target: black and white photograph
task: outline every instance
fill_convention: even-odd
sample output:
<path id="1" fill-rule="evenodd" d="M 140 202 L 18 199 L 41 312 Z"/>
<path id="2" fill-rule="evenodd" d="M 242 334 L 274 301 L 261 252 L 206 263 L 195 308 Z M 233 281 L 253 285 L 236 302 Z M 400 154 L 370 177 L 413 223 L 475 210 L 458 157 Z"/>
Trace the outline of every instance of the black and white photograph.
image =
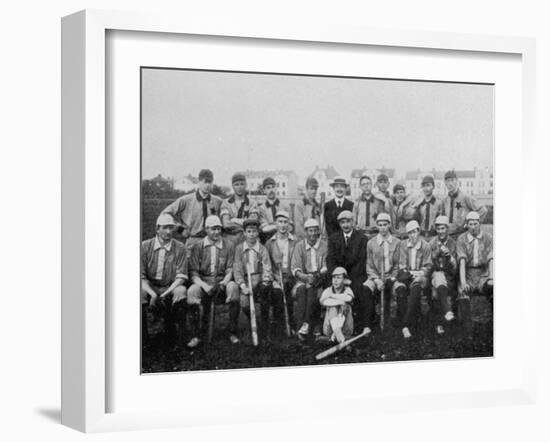
<path id="1" fill-rule="evenodd" d="M 492 357 L 493 339 L 494 84 L 435 81 L 164 68 L 141 67 L 141 239 L 141 331 L 141 373 L 153 373 Z"/>

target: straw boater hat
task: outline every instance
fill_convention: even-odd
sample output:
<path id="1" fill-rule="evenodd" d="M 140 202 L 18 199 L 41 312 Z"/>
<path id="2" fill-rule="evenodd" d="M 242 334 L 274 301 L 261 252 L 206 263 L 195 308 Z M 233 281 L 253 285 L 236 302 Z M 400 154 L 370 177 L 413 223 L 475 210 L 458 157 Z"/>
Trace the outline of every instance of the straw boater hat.
<path id="1" fill-rule="evenodd" d="M 331 187 L 333 187 L 337 184 L 341 184 L 346 186 L 350 186 L 349 185 L 344 177 L 340 176 L 336 176 L 330 184 Z"/>

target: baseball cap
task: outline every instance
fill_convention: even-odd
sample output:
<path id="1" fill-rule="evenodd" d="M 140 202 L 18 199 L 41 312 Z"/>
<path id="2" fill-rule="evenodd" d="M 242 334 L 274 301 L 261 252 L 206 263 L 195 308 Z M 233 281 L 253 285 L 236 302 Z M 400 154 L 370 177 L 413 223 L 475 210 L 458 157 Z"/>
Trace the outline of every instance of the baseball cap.
<path id="1" fill-rule="evenodd" d="M 235 173 L 232 177 L 232 184 L 236 182 L 242 181 L 246 181 L 246 178 L 244 174 L 240 173 Z"/>
<path id="2" fill-rule="evenodd" d="M 480 221 L 480 217 L 479 213 L 475 211 L 472 211 L 468 213 L 466 217 L 466 221 L 475 220 Z"/>
<path id="3" fill-rule="evenodd" d="M 450 179 L 456 179 L 457 177 L 456 172 L 454 170 L 450 170 L 445 173 L 444 178 L 445 180 Z"/>
<path id="4" fill-rule="evenodd" d="M 205 221 L 205 226 L 206 228 L 218 226 L 218 227 L 222 227 L 222 225 L 221 221 L 219 217 L 215 215 L 211 215 L 207 217 Z"/>
<path id="5" fill-rule="evenodd" d="M 391 223 L 391 218 L 389 214 L 385 213 L 379 213 L 376 219 L 376 223 L 380 222 L 381 221 L 385 221 L 389 223 Z"/>
<path id="6" fill-rule="evenodd" d="M 254 219 L 252 219 L 248 218 L 244 220 L 243 225 L 243 229 L 245 229 L 248 227 L 252 227 L 259 228 L 259 221 Z"/>
<path id="7" fill-rule="evenodd" d="M 406 225 L 406 232 L 408 233 L 416 229 L 419 229 L 420 227 L 417 221 L 415 220 L 410 220 Z"/>
<path id="8" fill-rule="evenodd" d="M 345 268 L 343 267 L 336 267 L 333 271 L 331 275 L 332 276 L 340 275 L 347 276 L 347 272 Z"/>
<path id="9" fill-rule="evenodd" d="M 304 229 L 307 229 L 313 227 L 320 227 L 319 223 L 316 219 L 313 218 L 307 219 L 304 224 Z"/>
<path id="10" fill-rule="evenodd" d="M 175 222 L 173 218 L 170 214 L 163 213 L 158 216 L 156 223 L 157 227 L 158 226 L 175 225 Z"/>
<path id="11" fill-rule="evenodd" d="M 268 177 L 263 180 L 262 187 L 264 187 L 264 188 L 269 185 L 271 185 L 275 186 L 276 184 L 275 180 L 273 178 L 269 177 Z"/>
<path id="12" fill-rule="evenodd" d="M 435 220 L 434 224 L 437 225 L 449 225 L 449 219 L 448 217 L 444 215 L 439 215 Z"/>
<path id="13" fill-rule="evenodd" d="M 305 186 L 307 188 L 311 187 L 316 188 L 320 187 L 317 179 L 313 177 L 308 177 L 310 178 L 307 178 Z"/>
<path id="14" fill-rule="evenodd" d="M 280 210 L 276 212 L 275 219 L 281 217 L 285 218 L 289 220 L 290 218 L 289 213 L 287 211 L 283 210 Z"/>
<path id="15" fill-rule="evenodd" d="M 396 184 L 393 188 L 393 193 L 396 193 L 401 190 L 404 191 L 405 191 L 405 187 L 401 184 Z"/>
<path id="16" fill-rule="evenodd" d="M 389 182 L 389 179 L 387 175 L 382 173 L 383 174 L 379 174 L 377 178 L 377 182 Z"/>
<path id="17" fill-rule="evenodd" d="M 434 185 L 434 178 L 430 175 L 425 175 L 422 180 L 421 185 L 427 184 L 431 184 Z"/>

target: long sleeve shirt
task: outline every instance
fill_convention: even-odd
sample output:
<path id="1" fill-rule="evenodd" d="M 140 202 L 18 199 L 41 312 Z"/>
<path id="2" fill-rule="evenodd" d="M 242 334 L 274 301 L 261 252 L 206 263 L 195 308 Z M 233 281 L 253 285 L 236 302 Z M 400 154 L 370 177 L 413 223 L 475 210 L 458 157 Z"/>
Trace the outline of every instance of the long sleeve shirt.
<path id="1" fill-rule="evenodd" d="M 476 211 L 479 213 L 481 223 L 483 222 L 488 212 L 486 207 L 477 203 L 477 201 L 471 196 L 467 195 L 459 189 L 453 194 L 447 194 L 443 200 L 443 214 L 449 218 L 449 234 L 458 234 L 464 232 L 465 230 L 466 217 L 469 212 Z"/>
<path id="2" fill-rule="evenodd" d="M 416 212 L 415 216 L 420 226 L 421 234 L 428 236 L 433 236 L 436 234 L 435 227 L 435 219 L 443 213 L 443 202 L 439 199 L 432 195 L 430 199 L 426 200 L 424 197 L 415 203 L 415 208 Z"/>
<path id="3" fill-rule="evenodd" d="M 235 254 L 233 266 L 233 275 L 235 282 L 239 285 L 247 282 L 247 269 L 251 268 L 251 274 L 261 275 L 261 279 L 265 281 L 273 281 L 271 262 L 267 249 L 257 241 L 251 248 L 246 242 L 244 242 L 238 245 L 235 250 Z"/>
<path id="4" fill-rule="evenodd" d="M 230 241 L 222 239 L 214 243 L 206 236 L 202 241 L 195 243 L 192 248 L 190 255 L 189 266 L 191 277 L 225 277 L 231 275 L 233 271 L 234 253 L 234 248 Z"/>
<path id="5" fill-rule="evenodd" d="M 468 232 L 465 232 L 458 237 L 456 244 L 457 261 L 465 260 L 466 264 L 466 267 L 481 268 L 486 268 L 491 260 L 493 259 L 493 238 L 488 232 L 480 232 L 480 234 L 475 237 Z"/>
<path id="6" fill-rule="evenodd" d="M 447 276 L 455 276 L 457 268 L 456 249 L 456 241 L 451 237 L 449 235 L 443 243 L 437 236 L 430 240 L 429 244 L 432 251 L 432 261 L 434 270 L 443 271 L 449 275 Z M 444 256 L 441 250 L 442 245 L 448 248 L 451 256 Z"/>
<path id="7" fill-rule="evenodd" d="M 400 253 L 400 240 L 390 235 L 386 238 L 379 234 L 367 242 L 367 275 L 369 279 L 384 279 L 397 276 Z"/>
<path id="8" fill-rule="evenodd" d="M 161 245 L 158 236 L 150 239 L 143 241 L 141 247 L 141 279 L 149 281 L 155 285 L 161 287 L 168 287 L 177 279 L 184 280 L 188 278 L 188 263 L 187 256 L 184 244 L 176 240 L 172 239 L 166 245 Z"/>
<path id="9" fill-rule="evenodd" d="M 304 223 L 309 219 L 315 219 L 320 222 L 321 207 L 319 202 L 310 200 L 306 198 L 304 198 L 298 202 L 295 207 L 295 233 L 298 239 L 304 239 L 306 235 L 304 227 Z"/>
<path id="10" fill-rule="evenodd" d="M 298 242 L 294 249 L 291 261 L 291 270 L 294 277 L 298 271 L 299 271 L 305 274 L 311 274 L 323 271 L 327 271 L 326 261 L 327 251 L 327 245 L 326 241 L 319 239 L 314 245 L 310 245 L 305 239 Z"/>
<path id="11" fill-rule="evenodd" d="M 182 196 L 165 208 L 163 212 L 171 215 L 177 223 L 181 225 L 190 236 L 198 236 L 204 233 L 204 227 L 206 218 L 210 215 L 219 215 L 222 200 L 218 196 L 210 195 L 204 198 L 197 189 L 196 192 Z"/>
<path id="12" fill-rule="evenodd" d="M 294 235 L 290 234 L 285 238 L 280 238 L 278 234 L 276 234 L 268 240 L 265 245 L 268 251 L 271 261 L 273 269 L 278 273 L 279 265 L 283 273 L 290 273 L 291 262 L 291 258 L 295 248 L 297 241 Z"/>
<path id="13" fill-rule="evenodd" d="M 376 217 L 381 213 L 391 213 L 386 208 L 386 203 L 380 199 L 371 194 L 367 199 L 364 194 L 356 200 L 353 207 L 354 223 L 355 227 L 360 230 L 369 233 L 374 233 L 378 231 L 376 224 Z"/>
<path id="14" fill-rule="evenodd" d="M 421 270 L 424 271 L 425 275 L 428 275 L 432 268 L 431 249 L 428 243 L 420 237 L 416 243 L 412 243 L 409 239 L 401 241 L 400 245 L 399 268 L 402 269 L 406 269 L 410 271 L 417 271 Z"/>
<path id="15" fill-rule="evenodd" d="M 257 210 L 255 202 L 251 200 L 247 194 L 240 202 L 236 199 L 235 195 L 233 195 L 223 200 L 220 207 L 220 216 L 222 219 L 227 216 L 229 220 L 236 219 L 241 220 L 241 223 L 233 223 L 230 228 L 230 233 L 235 234 L 243 231 L 242 222 L 244 219 L 248 218 L 251 211 Z M 224 222 L 224 227 L 226 227 L 227 222 Z"/>
<path id="16" fill-rule="evenodd" d="M 344 288 L 343 292 L 339 293 L 335 292 L 333 287 L 329 287 L 323 291 L 319 301 L 321 305 L 329 307 L 330 306 L 341 305 L 349 303 L 353 300 L 354 296 L 352 290 L 348 287 Z"/>

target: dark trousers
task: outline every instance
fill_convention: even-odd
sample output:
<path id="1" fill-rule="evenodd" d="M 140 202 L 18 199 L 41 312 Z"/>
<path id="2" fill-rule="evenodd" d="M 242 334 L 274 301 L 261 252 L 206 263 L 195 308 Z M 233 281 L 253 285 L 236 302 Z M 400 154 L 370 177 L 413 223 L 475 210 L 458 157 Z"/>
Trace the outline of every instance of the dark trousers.
<path id="1" fill-rule="evenodd" d="M 420 313 L 421 304 L 422 288 L 420 284 L 416 282 L 412 282 L 408 287 L 404 286 L 399 287 L 396 289 L 398 312 L 398 320 L 401 324 L 401 326 L 409 328 L 415 326 L 418 320 Z"/>
<path id="2" fill-rule="evenodd" d="M 306 285 L 300 285 L 296 291 L 295 323 L 298 328 L 305 322 L 309 324 L 311 330 L 320 323 L 321 306 L 319 302 L 319 289 L 312 287 L 306 287 Z"/>
<path id="3" fill-rule="evenodd" d="M 378 297 L 378 291 L 373 292 L 369 287 L 363 287 L 365 302 L 365 315 L 366 321 L 365 326 L 373 329 L 376 323 L 376 301 Z M 383 314 L 387 323 L 390 319 L 391 297 L 391 287 L 385 286 L 382 294 L 381 292 L 379 297 L 384 296 L 384 309 Z"/>
<path id="4" fill-rule="evenodd" d="M 172 297 L 170 296 L 158 301 L 156 307 L 152 312 L 155 317 L 162 317 L 164 321 L 165 330 L 168 336 L 172 338 L 176 337 L 178 341 L 183 342 L 186 324 L 186 308 L 187 306 L 185 300 L 172 304 Z M 148 330 L 148 317 L 147 313 L 150 309 L 147 304 L 142 304 L 141 314 L 142 316 L 142 344 L 148 344 L 150 338 Z"/>
<path id="5" fill-rule="evenodd" d="M 211 309 L 216 307 L 212 302 L 212 297 L 207 294 L 206 292 L 202 291 L 201 304 L 188 305 L 188 313 L 190 325 L 191 336 L 197 337 L 206 335 L 208 331 Z M 228 332 L 231 334 L 237 334 L 238 330 L 238 325 L 240 310 L 240 305 L 238 299 L 235 300 L 228 303 L 229 315 Z"/>
<path id="6" fill-rule="evenodd" d="M 369 322 L 374 316 L 374 308 L 371 301 L 375 299 L 374 298 L 371 293 L 370 299 L 368 298 L 367 289 L 361 282 L 356 282 L 354 281 L 351 286 L 354 296 L 353 304 L 354 324 L 355 333 L 361 332 L 364 328 L 368 326 Z"/>

